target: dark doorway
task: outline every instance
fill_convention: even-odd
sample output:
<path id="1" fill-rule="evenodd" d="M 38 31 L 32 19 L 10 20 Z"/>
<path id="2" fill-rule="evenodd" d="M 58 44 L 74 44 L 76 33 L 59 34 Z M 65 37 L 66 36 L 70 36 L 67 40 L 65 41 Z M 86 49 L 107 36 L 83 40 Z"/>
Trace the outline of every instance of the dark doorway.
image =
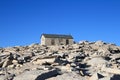
<path id="1" fill-rule="evenodd" d="M 51 41 L 51 45 L 55 45 L 55 40 L 53 38 Z"/>
<path id="2" fill-rule="evenodd" d="M 67 39 L 66 41 L 66 45 L 68 45 L 69 44 L 69 40 Z"/>

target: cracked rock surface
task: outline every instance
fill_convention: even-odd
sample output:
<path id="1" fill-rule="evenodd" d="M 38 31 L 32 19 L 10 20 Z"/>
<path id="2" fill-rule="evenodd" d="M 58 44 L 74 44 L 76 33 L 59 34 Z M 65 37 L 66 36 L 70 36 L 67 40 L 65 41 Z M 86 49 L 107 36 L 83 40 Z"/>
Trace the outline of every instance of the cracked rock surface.
<path id="1" fill-rule="evenodd" d="M 120 47 L 115 45 L 115 44 L 106 43 L 102 41 L 91 42 L 87 41 L 81 41 L 78 43 L 76 43 L 72 45 L 62 45 L 48 46 L 37 44 L 33 44 L 26 46 L 18 46 L 12 47 L 0 48 L 0 80 L 120 80 Z"/>

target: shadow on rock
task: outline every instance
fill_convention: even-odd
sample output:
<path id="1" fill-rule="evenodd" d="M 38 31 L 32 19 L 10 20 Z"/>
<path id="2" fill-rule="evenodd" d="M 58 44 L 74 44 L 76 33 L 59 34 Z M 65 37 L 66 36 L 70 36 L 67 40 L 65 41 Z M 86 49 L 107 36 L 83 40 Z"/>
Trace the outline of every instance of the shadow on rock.
<path id="1" fill-rule="evenodd" d="M 46 73 L 44 73 L 38 76 L 35 80 L 43 80 L 47 79 L 51 77 L 56 77 L 57 75 L 61 75 L 58 70 L 54 70 Z"/>

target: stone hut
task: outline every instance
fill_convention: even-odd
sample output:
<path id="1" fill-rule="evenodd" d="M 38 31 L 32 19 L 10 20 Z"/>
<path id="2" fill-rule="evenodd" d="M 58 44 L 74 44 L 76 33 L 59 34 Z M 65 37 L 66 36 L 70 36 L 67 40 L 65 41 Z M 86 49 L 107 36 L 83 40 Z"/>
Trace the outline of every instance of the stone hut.
<path id="1" fill-rule="evenodd" d="M 41 45 L 68 45 L 71 44 L 69 45 L 73 44 L 73 37 L 71 35 L 67 35 L 53 34 L 42 34 L 41 37 Z"/>

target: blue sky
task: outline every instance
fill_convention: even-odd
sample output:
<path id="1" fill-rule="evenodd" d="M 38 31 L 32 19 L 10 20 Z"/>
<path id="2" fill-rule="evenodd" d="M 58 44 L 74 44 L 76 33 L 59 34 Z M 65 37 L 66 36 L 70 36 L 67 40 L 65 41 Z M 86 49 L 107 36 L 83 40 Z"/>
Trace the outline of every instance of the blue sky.
<path id="1" fill-rule="evenodd" d="M 120 37 L 120 10 L 120 0 L 0 0 L 0 47 L 14 46 L 21 45 L 26 45 L 34 43 L 39 43 L 40 41 L 40 36 L 42 33 L 65 34 L 70 34 L 74 37 L 75 41 L 79 42 L 81 40 L 95 41 L 100 40 L 111 43 L 115 43 L 120 46 L 120 41 L 119 43 Z"/>

